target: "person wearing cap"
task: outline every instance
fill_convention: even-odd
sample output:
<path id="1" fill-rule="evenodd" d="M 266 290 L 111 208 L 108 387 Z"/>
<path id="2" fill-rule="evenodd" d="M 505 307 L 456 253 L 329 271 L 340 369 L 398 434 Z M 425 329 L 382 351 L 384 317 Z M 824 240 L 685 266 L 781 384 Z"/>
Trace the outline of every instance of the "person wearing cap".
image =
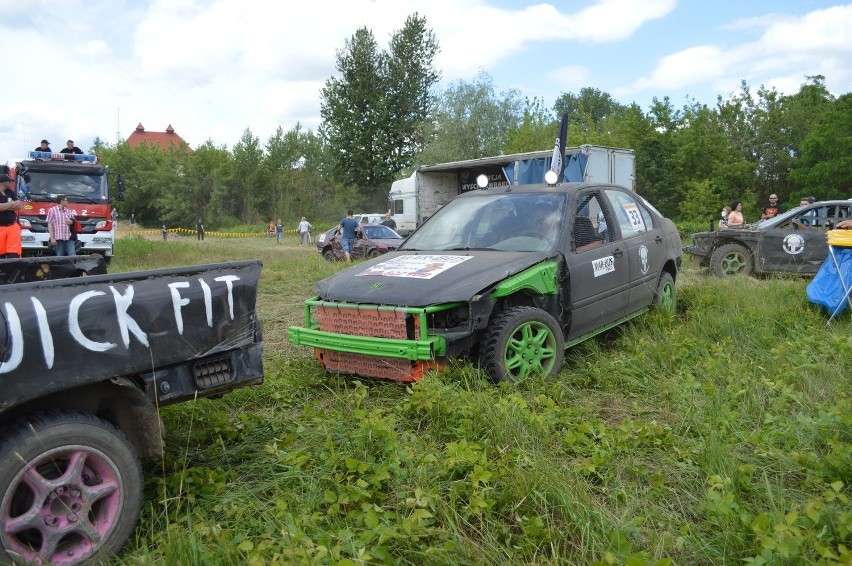
<path id="1" fill-rule="evenodd" d="M 388 211 L 385 215 L 385 219 L 380 224 L 390 228 L 396 231 L 397 225 L 394 219 L 392 218 L 391 211 Z"/>
<path id="2" fill-rule="evenodd" d="M 66 159 L 74 160 L 73 154 L 81 155 L 84 153 L 79 147 L 75 146 L 74 141 L 69 139 L 66 143 L 66 148 L 61 149 L 59 153 L 66 154 Z"/>
<path id="3" fill-rule="evenodd" d="M 39 152 L 43 152 L 52 153 L 52 151 L 49 145 L 50 143 L 47 139 L 42 139 L 39 147 L 36 147 L 34 151 Z"/>
<path id="4" fill-rule="evenodd" d="M 0 258 L 17 258 L 22 256 L 21 232 L 16 213 L 21 207 L 21 203 L 17 198 L 14 189 L 14 183 L 7 173 L 2 173 L 0 177 Z"/>
<path id="5" fill-rule="evenodd" d="M 75 219 L 74 212 L 68 208 L 68 198 L 64 195 L 57 196 L 57 206 L 48 210 L 47 217 L 47 221 L 49 236 L 49 244 L 55 247 L 55 252 L 57 256 L 72 256 L 76 255 L 75 244 L 74 238 L 72 238 L 71 227 Z"/>

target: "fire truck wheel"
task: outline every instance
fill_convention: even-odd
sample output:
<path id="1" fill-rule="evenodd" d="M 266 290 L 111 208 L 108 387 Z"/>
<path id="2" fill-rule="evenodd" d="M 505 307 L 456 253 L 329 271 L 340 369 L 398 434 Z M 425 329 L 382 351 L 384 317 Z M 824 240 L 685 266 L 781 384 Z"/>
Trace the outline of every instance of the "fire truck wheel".
<path id="1" fill-rule="evenodd" d="M 135 529 L 142 501 L 142 475 L 140 463 L 132 446 L 123 434 L 107 422 L 87 414 L 53 411 L 27 416 L 0 433 L 0 453 L 10 455 L 0 461 L 0 556 L 11 557 L 14 562 L 73 565 L 90 562 L 94 558 L 107 558 L 119 552 Z"/>

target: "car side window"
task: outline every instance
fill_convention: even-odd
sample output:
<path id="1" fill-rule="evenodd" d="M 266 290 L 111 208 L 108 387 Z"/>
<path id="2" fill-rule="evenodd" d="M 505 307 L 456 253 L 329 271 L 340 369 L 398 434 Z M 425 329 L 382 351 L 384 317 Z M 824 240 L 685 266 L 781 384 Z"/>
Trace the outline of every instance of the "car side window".
<path id="1" fill-rule="evenodd" d="M 599 193 L 595 192 L 581 194 L 578 198 L 574 214 L 572 238 L 574 252 L 580 253 L 596 248 L 612 241 L 614 233 L 608 228 L 612 225 L 612 219 L 609 212 L 604 205 Z"/>
<path id="2" fill-rule="evenodd" d="M 611 203 L 623 238 L 629 238 L 649 231 L 655 228 L 654 216 L 632 195 L 625 192 L 613 189 L 606 189 L 605 192 Z"/>

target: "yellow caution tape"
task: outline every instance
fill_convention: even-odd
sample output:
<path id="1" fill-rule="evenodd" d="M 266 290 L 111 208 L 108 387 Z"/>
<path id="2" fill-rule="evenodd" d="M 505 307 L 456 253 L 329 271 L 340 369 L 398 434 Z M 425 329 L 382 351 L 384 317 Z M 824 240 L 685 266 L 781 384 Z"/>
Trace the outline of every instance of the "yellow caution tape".
<path id="1" fill-rule="evenodd" d="M 222 232 L 204 231 L 205 236 L 232 237 L 268 237 L 267 231 L 261 232 Z M 149 229 L 147 230 L 133 230 L 130 234 L 155 235 L 162 235 L 162 229 Z M 193 229 L 177 228 L 167 229 L 167 233 L 179 233 L 193 235 L 197 235 L 197 231 Z M 283 234 L 290 234 L 294 235 L 298 234 L 297 229 L 283 230 Z"/>

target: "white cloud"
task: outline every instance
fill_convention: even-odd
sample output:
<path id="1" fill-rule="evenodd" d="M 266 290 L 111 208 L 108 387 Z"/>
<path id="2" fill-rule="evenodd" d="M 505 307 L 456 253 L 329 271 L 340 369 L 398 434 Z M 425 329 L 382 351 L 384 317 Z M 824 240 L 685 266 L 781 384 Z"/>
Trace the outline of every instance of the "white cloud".
<path id="1" fill-rule="evenodd" d="M 741 80 L 746 79 L 751 85 L 760 84 L 776 88 L 779 92 L 790 94 L 797 92 L 807 75 L 823 74 L 830 80 L 828 87 L 843 92 L 849 91 L 852 84 L 852 69 L 849 64 L 852 59 L 852 4 L 816 10 L 797 17 L 773 14 L 738 20 L 724 28 L 728 30 L 763 30 L 756 40 L 732 45 L 709 45 L 693 47 L 662 57 L 651 74 L 615 91 L 623 96 L 645 91 L 662 91 L 701 85 L 714 85 L 726 93 L 738 88 Z"/>

